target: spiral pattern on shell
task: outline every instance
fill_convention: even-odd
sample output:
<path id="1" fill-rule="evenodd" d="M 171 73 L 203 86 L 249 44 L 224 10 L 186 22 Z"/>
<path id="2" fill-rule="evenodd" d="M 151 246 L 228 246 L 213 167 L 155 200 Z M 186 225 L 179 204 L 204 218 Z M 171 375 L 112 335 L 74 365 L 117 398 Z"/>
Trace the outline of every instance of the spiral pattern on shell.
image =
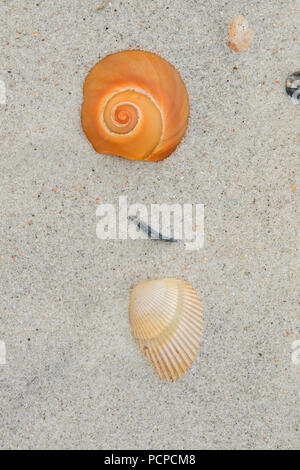
<path id="1" fill-rule="evenodd" d="M 121 156 L 129 159 L 158 161 L 167 157 L 173 152 L 185 133 L 188 121 L 189 107 L 188 95 L 184 83 L 176 69 L 169 63 L 155 54 L 143 51 L 129 50 L 109 55 L 99 62 L 89 73 L 85 81 L 83 93 L 84 97 L 82 108 L 82 125 L 87 137 L 97 152 Z"/>

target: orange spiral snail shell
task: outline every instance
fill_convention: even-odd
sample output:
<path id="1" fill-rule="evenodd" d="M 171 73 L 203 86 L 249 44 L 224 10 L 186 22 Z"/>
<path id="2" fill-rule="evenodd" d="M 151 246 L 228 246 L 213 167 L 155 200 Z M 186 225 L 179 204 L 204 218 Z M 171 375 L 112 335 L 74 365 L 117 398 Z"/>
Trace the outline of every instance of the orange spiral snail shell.
<path id="1" fill-rule="evenodd" d="M 188 121 L 189 107 L 188 96 L 185 85 L 178 72 L 170 63 L 153 53 L 136 50 L 128 50 L 109 55 L 95 65 L 86 78 L 83 90 L 84 97 L 81 117 L 83 130 L 96 151 L 100 153 L 112 154 L 131 159 L 139 160 L 158 161 L 168 157 L 173 152 L 185 133 Z"/>

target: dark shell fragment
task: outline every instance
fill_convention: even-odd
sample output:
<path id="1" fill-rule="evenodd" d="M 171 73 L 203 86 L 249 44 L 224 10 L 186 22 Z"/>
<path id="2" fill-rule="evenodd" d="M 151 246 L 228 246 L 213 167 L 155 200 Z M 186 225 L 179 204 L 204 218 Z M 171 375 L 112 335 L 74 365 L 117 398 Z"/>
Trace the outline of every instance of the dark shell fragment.
<path id="1" fill-rule="evenodd" d="M 300 104 L 300 71 L 292 74 L 287 77 L 286 84 L 286 91 L 288 95 L 292 97 L 293 101 L 297 104 Z"/>

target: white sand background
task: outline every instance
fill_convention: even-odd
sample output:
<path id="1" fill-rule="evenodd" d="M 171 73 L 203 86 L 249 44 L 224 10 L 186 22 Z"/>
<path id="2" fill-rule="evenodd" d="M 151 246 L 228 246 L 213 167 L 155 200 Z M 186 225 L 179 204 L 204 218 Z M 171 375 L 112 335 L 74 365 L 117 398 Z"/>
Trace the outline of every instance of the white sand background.
<path id="1" fill-rule="evenodd" d="M 292 342 L 300 338 L 298 301 L 296 296 L 297 196 L 295 168 L 300 149 L 300 108 L 293 104 L 283 88 L 287 74 L 300 69 L 299 48 L 300 0 L 253 1 L 155 0 L 113 0 L 100 10 L 105 0 L 9 0 L 0 2 L 0 77 L 6 85 L 7 103 L 1 105 L 0 192 L 0 340 L 6 344 L 6 365 L 0 365 L 0 447 L 26 449 L 243 449 L 300 448 L 299 411 L 300 366 L 291 363 Z M 81 129 L 80 116 L 83 83 L 89 68 L 106 55 L 129 47 L 156 52 L 176 66 L 188 86 L 191 108 L 189 127 L 183 141 L 171 157 L 158 164 L 138 162 L 95 153 Z M 164 383 L 155 375 L 131 338 L 128 316 L 130 286 L 149 278 L 182 277 L 194 285 L 203 300 L 206 325 L 201 350 L 193 367 L 177 383 Z M 127 195 L 130 203 L 192 202 L 205 204 L 205 245 L 200 251 L 188 252 L 178 245 L 147 241 L 100 241 L 96 236 L 96 202 L 117 203 L 119 195 Z M 243 13 L 256 32 L 251 49 L 239 55 L 230 51 L 226 42 L 227 28 L 233 16 Z"/>

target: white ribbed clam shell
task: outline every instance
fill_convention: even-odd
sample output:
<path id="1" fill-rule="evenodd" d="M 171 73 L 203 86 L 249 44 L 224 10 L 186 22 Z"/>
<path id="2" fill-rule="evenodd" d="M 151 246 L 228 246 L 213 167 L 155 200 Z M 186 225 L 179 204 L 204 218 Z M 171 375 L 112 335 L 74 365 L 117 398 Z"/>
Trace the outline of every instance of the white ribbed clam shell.
<path id="1" fill-rule="evenodd" d="M 244 16 L 240 15 L 235 17 L 229 27 L 228 38 L 228 45 L 232 50 L 236 52 L 240 52 L 244 51 L 249 48 L 250 45 L 253 38 L 253 30 L 249 26 L 247 19 Z"/>
<path id="2" fill-rule="evenodd" d="M 161 279 L 142 283 L 134 287 L 131 294 L 130 311 L 130 320 L 132 333 L 140 348 L 160 377 L 169 380 L 175 380 L 183 374 L 195 359 L 201 340 L 203 319 L 200 299 L 191 285 L 184 281 L 176 279 Z"/>

